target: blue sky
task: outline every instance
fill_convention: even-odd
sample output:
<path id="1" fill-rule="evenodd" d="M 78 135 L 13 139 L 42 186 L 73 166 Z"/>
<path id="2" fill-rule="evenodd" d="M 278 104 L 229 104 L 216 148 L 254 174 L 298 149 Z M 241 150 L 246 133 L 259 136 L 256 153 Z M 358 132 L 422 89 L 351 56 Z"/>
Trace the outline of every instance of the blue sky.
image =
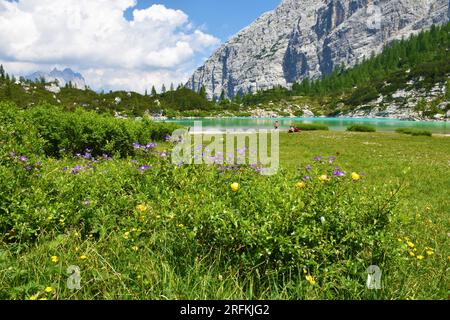
<path id="1" fill-rule="evenodd" d="M 155 4 L 162 4 L 169 8 L 182 10 L 188 15 L 192 23 L 197 26 L 205 26 L 205 32 L 211 34 L 224 41 L 248 25 L 256 19 L 263 13 L 272 10 L 278 6 L 280 0 L 210 0 L 163 0 L 159 1 L 145 0 L 138 0 L 137 8 L 145 8 Z M 127 10 L 126 16 L 130 18 L 131 10 Z"/>
<path id="2" fill-rule="evenodd" d="M 154 86 L 160 89 L 164 85 L 185 83 L 196 69 L 224 42 L 237 32 L 250 24 L 262 14 L 277 7 L 281 0 L 229 0 L 225 1 L 201 0 L 137 0 L 101 0 L 80 1 L 76 0 L 0 0 L 0 64 L 3 64 L 8 72 L 17 76 L 27 75 L 37 71 L 48 72 L 54 68 L 64 69 L 68 67 L 82 74 L 90 87 L 96 90 L 128 90 L 143 92 Z"/>

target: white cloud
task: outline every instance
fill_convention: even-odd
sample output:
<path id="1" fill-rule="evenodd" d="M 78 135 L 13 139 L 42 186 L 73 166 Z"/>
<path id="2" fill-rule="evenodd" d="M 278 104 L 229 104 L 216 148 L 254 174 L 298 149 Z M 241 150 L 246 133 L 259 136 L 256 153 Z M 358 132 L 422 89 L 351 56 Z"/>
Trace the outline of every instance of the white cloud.
<path id="1" fill-rule="evenodd" d="M 144 91 L 151 83 L 159 87 L 163 84 L 184 82 L 199 61 L 199 57 L 206 55 L 220 43 L 218 39 L 193 26 L 184 12 L 167 8 L 163 5 L 153 5 L 145 9 L 133 9 L 131 22 L 124 18 L 124 11 L 137 5 L 135 0 L 20 0 L 16 2 L 0 0 L 0 60 L 10 72 L 20 74 L 40 70 L 47 71 L 53 67 L 70 67 L 82 73 L 92 88 L 121 89 Z"/>

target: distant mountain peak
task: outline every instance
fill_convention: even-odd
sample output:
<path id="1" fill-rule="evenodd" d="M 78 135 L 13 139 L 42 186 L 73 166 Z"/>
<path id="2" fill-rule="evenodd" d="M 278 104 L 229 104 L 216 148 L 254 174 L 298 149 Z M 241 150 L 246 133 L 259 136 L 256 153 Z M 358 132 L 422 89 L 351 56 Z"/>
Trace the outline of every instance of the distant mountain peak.
<path id="1" fill-rule="evenodd" d="M 65 68 L 61 72 L 58 68 L 54 67 L 49 73 L 41 71 L 35 72 L 25 77 L 26 79 L 34 81 L 41 79 L 39 78 L 44 78 L 46 82 L 53 82 L 57 81 L 59 86 L 62 87 L 69 83 L 72 83 L 73 87 L 80 89 L 85 89 L 86 83 L 84 77 L 79 73 L 75 72 L 70 68 Z"/>

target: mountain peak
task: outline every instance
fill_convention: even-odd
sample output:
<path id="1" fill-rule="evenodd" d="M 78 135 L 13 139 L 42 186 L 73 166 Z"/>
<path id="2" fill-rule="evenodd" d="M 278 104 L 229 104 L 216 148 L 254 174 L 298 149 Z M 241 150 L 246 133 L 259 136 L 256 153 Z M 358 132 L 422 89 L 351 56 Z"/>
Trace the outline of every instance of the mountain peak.
<path id="1" fill-rule="evenodd" d="M 365 57 L 369 57 L 372 52 L 379 53 L 386 44 L 394 40 L 409 36 L 434 24 L 441 24 L 449 21 L 449 0 L 382 0 L 375 2 L 364 0 L 283 0 L 275 10 L 264 14 L 249 26 L 243 29 L 222 46 L 207 60 L 205 64 L 196 70 L 185 86 L 197 92 L 204 85 L 210 98 L 218 98 L 223 90 L 228 97 L 271 88 L 278 85 L 288 87 L 307 78 L 316 79 L 332 72 L 335 67 L 343 65 L 349 68 Z"/>
<path id="2" fill-rule="evenodd" d="M 29 75 L 25 78 L 33 81 L 38 80 L 43 77 L 48 82 L 53 82 L 57 81 L 59 86 L 62 87 L 71 82 L 75 88 L 81 89 L 85 89 L 86 83 L 84 77 L 79 73 L 75 72 L 70 68 L 65 68 L 61 71 L 55 67 L 48 73 L 39 71 Z"/>

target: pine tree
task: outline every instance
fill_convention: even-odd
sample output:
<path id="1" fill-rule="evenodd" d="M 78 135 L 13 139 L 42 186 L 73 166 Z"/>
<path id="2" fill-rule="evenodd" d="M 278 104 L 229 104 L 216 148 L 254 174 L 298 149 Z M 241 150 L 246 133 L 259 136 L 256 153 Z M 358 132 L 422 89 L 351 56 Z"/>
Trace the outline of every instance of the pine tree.
<path id="1" fill-rule="evenodd" d="M 157 95 L 157 94 L 156 90 L 154 86 L 152 86 L 151 92 L 151 96 L 154 97 Z"/>
<path id="2" fill-rule="evenodd" d="M 6 86 L 5 95 L 7 99 L 8 97 L 8 99 L 12 98 L 11 84 L 9 81 Z M 6 79 L 10 76 L 6 75 Z"/>
<path id="3" fill-rule="evenodd" d="M 148 96 L 148 93 L 146 88 L 145 90 L 145 94 L 143 95 Z"/>
<path id="4" fill-rule="evenodd" d="M 1 80 L 5 80 L 5 71 L 3 65 L 0 65 L 0 78 Z"/>
<path id="5" fill-rule="evenodd" d="M 161 90 L 162 94 L 166 93 L 166 89 L 165 84 L 162 84 L 162 86 Z"/>
<path id="6" fill-rule="evenodd" d="M 172 82 L 170 86 L 170 91 L 174 91 L 174 85 Z"/>
<path id="7" fill-rule="evenodd" d="M 199 95 L 203 98 L 206 99 L 207 97 L 206 89 L 204 85 L 203 84 L 199 91 Z"/>
<path id="8" fill-rule="evenodd" d="M 448 79 L 446 83 L 446 92 L 445 96 L 448 101 L 450 98 L 450 79 Z"/>
<path id="9" fill-rule="evenodd" d="M 225 101 L 226 97 L 224 88 L 223 90 L 222 88 L 221 94 L 219 100 L 221 102 Z"/>

